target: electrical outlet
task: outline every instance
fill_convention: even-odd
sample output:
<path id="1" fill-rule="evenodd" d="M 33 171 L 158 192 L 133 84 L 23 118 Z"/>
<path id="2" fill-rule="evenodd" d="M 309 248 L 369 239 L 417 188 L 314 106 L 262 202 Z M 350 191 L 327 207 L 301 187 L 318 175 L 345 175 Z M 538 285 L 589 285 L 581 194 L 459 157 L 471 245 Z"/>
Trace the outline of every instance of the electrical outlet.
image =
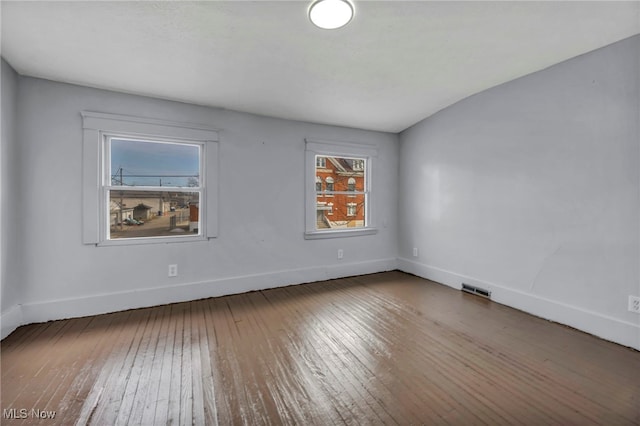
<path id="1" fill-rule="evenodd" d="M 168 276 L 171 277 L 176 277 L 178 274 L 178 265 L 176 264 L 170 264 L 168 267 Z"/>
<path id="2" fill-rule="evenodd" d="M 628 310 L 631 312 L 640 313 L 640 297 L 636 296 L 632 296 L 630 295 L 628 299 Z"/>
<path id="3" fill-rule="evenodd" d="M 337 259 L 343 259 L 344 255 L 343 249 L 338 249 L 337 255 Z"/>
<path id="4" fill-rule="evenodd" d="M 419 248 L 415 247 L 413 249 L 413 257 L 418 257 L 418 249 Z"/>

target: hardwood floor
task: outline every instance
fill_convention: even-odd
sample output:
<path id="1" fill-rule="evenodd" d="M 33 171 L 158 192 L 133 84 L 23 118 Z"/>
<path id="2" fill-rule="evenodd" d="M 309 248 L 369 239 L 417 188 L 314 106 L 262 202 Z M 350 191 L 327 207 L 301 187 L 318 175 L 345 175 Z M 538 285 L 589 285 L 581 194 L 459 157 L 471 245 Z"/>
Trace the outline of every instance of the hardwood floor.
<path id="1" fill-rule="evenodd" d="M 548 321 L 401 272 L 390 272 L 190 302 L 20 327 L 1 343 L 2 424 L 182 425 L 237 424 L 318 424 L 430 424 L 625 425 L 640 424 L 640 353 Z M 32 409 L 39 409 L 44 416 L 55 410 L 54 419 L 38 419 Z"/>

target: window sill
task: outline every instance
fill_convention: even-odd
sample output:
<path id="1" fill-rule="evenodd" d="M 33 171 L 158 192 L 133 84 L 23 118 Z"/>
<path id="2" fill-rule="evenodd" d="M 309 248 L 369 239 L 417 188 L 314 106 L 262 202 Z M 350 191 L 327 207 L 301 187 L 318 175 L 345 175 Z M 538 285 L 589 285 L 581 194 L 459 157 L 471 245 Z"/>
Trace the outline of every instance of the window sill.
<path id="1" fill-rule="evenodd" d="M 347 230 L 342 230 L 312 231 L 305 232 L 304 238 L 308 240 L 318 239 L 339 238 L 360 236 L 377 234 L 378 230 L 375 228 L 359 228 L 361 229 Z"/>
<path id="2" fill-rule="evenodd" d="M 162 237 L 152 237 L 128 238 L 105 240 L 98 243 L 97 246 L 124 246 L 131 245 L 154 244 L 166 244 L 207 241 L 209 239 L 202 235 L 186 235 L 184 236 Z"/>

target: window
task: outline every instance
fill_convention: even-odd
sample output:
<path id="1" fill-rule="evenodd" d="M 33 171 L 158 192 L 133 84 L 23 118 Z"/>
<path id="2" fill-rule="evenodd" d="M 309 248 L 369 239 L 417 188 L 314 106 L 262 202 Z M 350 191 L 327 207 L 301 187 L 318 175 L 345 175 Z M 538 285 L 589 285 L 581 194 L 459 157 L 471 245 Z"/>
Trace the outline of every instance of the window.
<path id="1" fill-rule="evenodd" d="M 169 237 L 200 235 L 200 201 L 203 197 L 204 188 L 201 184 L 203 144 L 161 140 L 137 139 L 105 135 L 104 146 L 105 157 L 103 184 L 104 195 L 108 203 L 109 225 L 106 230 L 106 239 L 111 240 L 124 238 Z"/>
<path id="2" fill-rule="evenodd" d="M 316 192 L 322 192 L 322 181 L 320 177 L 318 176 L 316 176 Z"/>
<path id="3" fill-rule="evenodd" d="M 370 145 L 320 141 L 306 139 L 307 177 L 312 182 L 306 196 L 306 223 L 305 238 L 310 239 L 370 234 L 377 232 L 373 225 L 372 214 L 371 168 L 377 153 L 376 147 Z M 317 185 L 318 179 L 325 182 L 325 190 L 321 191 Z M 325 204 L 325 197 L 332 197 L 332 205 Z M 325 160 L 323 165 L 320 160 Z"/>
<path id="4" fill-rule="evenodd" d="M 108 245 L 205 240 L 217 236 L 217 131 L 207 126 L 101 113 L 82 112 L 84 135 L 83 142 L 83 242 L 87 244 Z"/>
<path id="5" fill-rule="evenodd" d="M 348 182 L 348 186 L 347 190 L 351 192 L 355 192 L 356 190 L 356 179 L 354 178 L 349 178 Z M 349 195 L 349 197 L 355 197 L 355 195 Z"/>
<path id="6" fill-rule="evenodd" d="M 328 193 L 332 193 L 334 190 L 334 179 L 331 177 L 327 177 L 326 180 L 326 192 Z M 332 195 L 334 194 L 330 194 L 328 195 Z"/>

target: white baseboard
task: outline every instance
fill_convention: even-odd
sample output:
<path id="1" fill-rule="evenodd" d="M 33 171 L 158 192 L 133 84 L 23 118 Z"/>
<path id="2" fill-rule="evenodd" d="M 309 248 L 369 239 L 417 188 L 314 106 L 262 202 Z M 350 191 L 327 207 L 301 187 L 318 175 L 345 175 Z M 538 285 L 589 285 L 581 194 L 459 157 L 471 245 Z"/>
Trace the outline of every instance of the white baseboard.
<path id="1" fill-rule="evenodd" d="M 152 288 L 138 289 L 124 292 L 108 293 L 83 297 L 64 299 L 25 304 L 21 306 L 21 321 L 19 325 L 100 314 L 138 308 L 148 307 L 252 291 L 331 279 L 393 270 L 397 269 L 397 258 L 389 258 L 370 261 L 288 270 L 241 276 Z"/>
<path id="2" fill-rule="evenodd" d="M 66 299 L 16 305 L 2 313 L 0 321 L 2 340 L 21 325 L 60 319 L 86 316 L 220 296 L 278 287 L 392 270 L 397 269 L 458 289 L 463 282 L 490 290 L 494 301 L 555 322 L 561 323 L 614 342 L 640 350 L 640 324 L 634 324 L 576 307 L 467 276 L 402 258 L 391 258 L 371 261 L 278 271 L 160 287 Z"/>
<path id="3" fill-rule="evenodd" d="M 451 287 L 457 289 L 461 289 L 461 283 L 471 284 L 491 291 L 491 299 L 498 303 L 506 305 L 545 319 L 564 324 L 613 342 L 640 350 L 640 321 L 636 324 L 611 317 L 564 303 L 544 298 L 539 296 L 442 269 L 403 258 L 398 258 L 398 269 Z"/>
<path id="4" fill-rule="evenodd" d="M 0 339 L 4 339 L 6 337 L 16 329 L 20 326 L 24 324 L 22 312 L 21 305 L 15 305 L 10 308 L 1 314 L 0 318 L 0 322 L 1 334 Z"/>

